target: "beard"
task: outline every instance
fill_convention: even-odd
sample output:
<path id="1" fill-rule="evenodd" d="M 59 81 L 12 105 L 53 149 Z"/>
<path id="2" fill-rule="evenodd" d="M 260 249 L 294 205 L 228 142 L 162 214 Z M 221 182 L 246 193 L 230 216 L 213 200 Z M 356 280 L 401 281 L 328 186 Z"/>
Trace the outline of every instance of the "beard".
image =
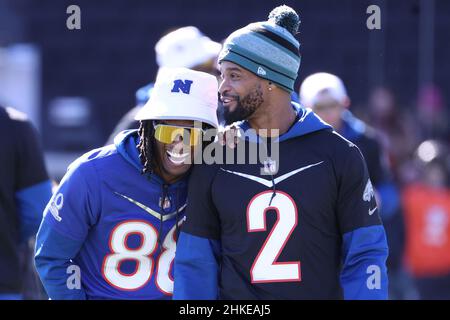
<path id="1" fill-rule="evenodd" d="M 229 108 L 221 106 L 223 110 L 221 115 L 224 119 L 225 125 L 229 125 L 237 121 L 246 120 L 250 118 L 260 106 L 264 101 L 260 83 L 256 86 L 249 93 L 241 99 L 238 95 L 223 95 L 224 97 L 233 99 L 237 103 L 235 108 L 232 112 Z"/>

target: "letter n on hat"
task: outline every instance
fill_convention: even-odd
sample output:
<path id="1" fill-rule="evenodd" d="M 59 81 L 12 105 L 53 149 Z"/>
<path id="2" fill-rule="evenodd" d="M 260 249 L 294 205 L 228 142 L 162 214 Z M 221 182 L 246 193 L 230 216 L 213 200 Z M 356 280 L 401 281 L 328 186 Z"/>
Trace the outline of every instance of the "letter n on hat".
<path id="1" fill-rule="evenodd" d="M 176 79 L 178 80 L 174 80 L 174 85 L 171 91 L 172 92 L 180 92 L 180 89 L 183 93 L 187 94 L 191 94 L 190 93 L 191 86 L 193 82 L 192 80 L 186 80 Z"/>

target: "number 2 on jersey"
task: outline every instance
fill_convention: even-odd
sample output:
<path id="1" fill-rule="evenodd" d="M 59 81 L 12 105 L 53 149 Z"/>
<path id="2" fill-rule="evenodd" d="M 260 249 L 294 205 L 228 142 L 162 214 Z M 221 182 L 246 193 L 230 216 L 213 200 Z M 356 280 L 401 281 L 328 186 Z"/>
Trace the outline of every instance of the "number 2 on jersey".
<path id="1" fill-rule="evenodd" d="M 276 191 L 276 195 L 272 201 L 271 206 L 268 206 L 272 197 L 273 191 L 269 190 L 260 193 L 253 197 L 247 208 L 247 226 L 248 232 L 259 232 L 267 230 L 266 223 L 266 212 L 269 210 L 275 210 L 277 214 L 277 220 L 254 261 L 250 271 L 251 279 L 252 283 L 287 282 L 296 282 L 301 281 L 300 261 L 286 262 L 276 262 L 290 237 L 298 222 L 297 209 L 295 202 L 288 194 L 280 191 Z"/>

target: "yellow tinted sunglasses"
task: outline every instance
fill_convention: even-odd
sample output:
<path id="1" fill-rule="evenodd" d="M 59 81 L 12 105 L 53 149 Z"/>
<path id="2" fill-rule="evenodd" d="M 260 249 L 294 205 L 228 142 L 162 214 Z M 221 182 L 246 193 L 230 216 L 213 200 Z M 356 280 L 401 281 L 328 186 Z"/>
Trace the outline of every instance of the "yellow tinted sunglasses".
<path id="1" fill-rule="evenodd" d="M 153 127 L 155 128 L 155 133 L 154 135 L 157 140 L 165 144 L 170 144 L 180 137 L 181 137 L 183 141 L 188 141 L 187 145 L 193 146 L 197 145 L 201 141 L 201 137 L 203 130 L 199 128 L 162 124 L 157 124 Z"/>

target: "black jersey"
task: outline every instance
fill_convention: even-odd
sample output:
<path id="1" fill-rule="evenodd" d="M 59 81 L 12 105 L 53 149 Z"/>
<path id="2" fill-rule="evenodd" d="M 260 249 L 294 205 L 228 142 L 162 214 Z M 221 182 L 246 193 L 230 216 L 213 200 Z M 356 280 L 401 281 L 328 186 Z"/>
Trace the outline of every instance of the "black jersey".
<path id="1" fill-rule="evenodd" d="M 188 197 L 187 219 L 183 227 L 178 246 L 175 264 L 175 298 L 214 298 L 195 291 L 195 263 L 201 264 L 203 284 L 197 284 L 199 290 L 214 292 L 209 286 L 214 285 L 207 277 L 211 261 L 206 258 L 205 250 L 215 247 L 199 243 L 203 239 L 218 243 L 220 248 L 213 255 L 217 265 L 217 297 L 223 299 L 321 299 L 360 298 L 368 299 L 383 297 L 388 288 L 385 262 L 387 255 L 387 245 L 364 160 L 358 148 L 352 143 L 320 124 L 314 114 L 303 111 L 310 120 L 300 122 L 280 139 L 278 173 L 271 175 L 264 174 L 264 164 L 218 164 L 195 167 L 191 175 Z M 251 150 L 252 142 L 246 141 L 246 150 Z"/>

